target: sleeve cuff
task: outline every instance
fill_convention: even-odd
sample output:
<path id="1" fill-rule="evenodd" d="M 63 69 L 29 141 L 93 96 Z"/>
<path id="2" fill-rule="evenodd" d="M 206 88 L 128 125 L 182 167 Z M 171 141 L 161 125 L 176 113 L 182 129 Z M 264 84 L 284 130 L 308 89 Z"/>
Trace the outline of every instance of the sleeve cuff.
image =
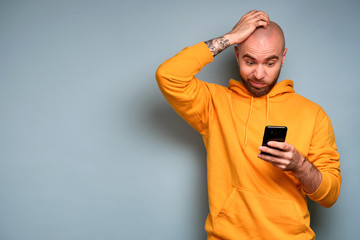
<path id="1" fill-rule="evenodd" d="M 208 64 L 214 60 L 214 58 L 211 52 L 207 46 L 204 42 L 201 42 L 197 44 L 190 47 L 192 51 L 196 57 L 199 62 L 201 68 Z"/>
<path id="2" fill-rule="evenodd" d="M 325 198 L 329 191 L 329 187 L 331 186 L 331 181 L 330 177 L 327 174 L 321 173 L 322 175 L 322 180 L 319 187 L 318 188 L 315 192 L 310 194 L 308 192 L 307 194 L 309 198 L 315 201 L 319 201 Z"/>

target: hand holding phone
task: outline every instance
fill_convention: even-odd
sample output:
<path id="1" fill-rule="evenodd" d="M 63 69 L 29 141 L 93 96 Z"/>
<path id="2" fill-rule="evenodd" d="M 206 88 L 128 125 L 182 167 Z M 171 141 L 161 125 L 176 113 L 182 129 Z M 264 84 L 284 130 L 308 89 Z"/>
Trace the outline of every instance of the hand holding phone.
<path id="1" fill-rule="evenodd" d="M 265 128 L 262 145 L 263 146 L 271 147 L 266 144 L 270 141 L 286 142 L 285 141 L 287 131 L 287 127 L 285 126 L 266 126 Z M 270 154 L 263 152 L 261 152 L 261 154 L 270 155 Z"/>

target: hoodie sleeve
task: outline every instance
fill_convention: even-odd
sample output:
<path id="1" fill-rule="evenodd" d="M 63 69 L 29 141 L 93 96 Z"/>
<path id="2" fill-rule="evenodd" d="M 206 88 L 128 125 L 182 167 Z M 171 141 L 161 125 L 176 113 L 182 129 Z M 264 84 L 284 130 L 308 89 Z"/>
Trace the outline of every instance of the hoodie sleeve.
<path id="1" fill-rule="evenodd" d="M 210 51 L 204 42 L 201 42 L 191 47 L 187 47 L 177 54 L 160 65 L 156 73 L 156 79 L 161 91 L 167 100 L 177 113 L 189 123 L 195 129 L 202 134 L 207 128 L 207 114 L 210 101 L 210 93 L 208 87 L 208 83 L 199 80 L 195 76 L 205 65 L 213 61 L 213 57 Z"/>
<path id="2" fill-rule="evenodd" d="M 317 116 L 313 136 L 309 151 L 308 159 L 318 168 L 322 175 L 322 181 L 318 189 L 313 193 L 308 195 L 309 198 L 325 207 L 331 207 L 336 202 L 339 195 L 342 178 L 341 179 L 339 156 L 337 149 L 333 128 L 330 119 L 321 107 L 317 114 Z"/>

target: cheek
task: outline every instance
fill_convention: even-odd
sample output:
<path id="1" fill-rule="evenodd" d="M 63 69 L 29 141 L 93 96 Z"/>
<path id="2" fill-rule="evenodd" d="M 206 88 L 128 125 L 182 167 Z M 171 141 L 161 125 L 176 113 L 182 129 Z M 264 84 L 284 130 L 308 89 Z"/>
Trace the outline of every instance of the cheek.
<path id="1" fill-rule="evenodd" d="M 278 75 L 280 71 L 281 67 L 276 67 L 278 68 L 273 68 L 270 70 L 268 72 L 269 77 L 273 78 L 278 76 Z"/>
<path id="2" fill-rule="evenodd" d="M 249 76 L 251 75 L 253 71 L 252 68 L 251 68 L 246 65 L 239 65 L 239 68 L 240 74 L 243 78 L 245 76 Z"/>

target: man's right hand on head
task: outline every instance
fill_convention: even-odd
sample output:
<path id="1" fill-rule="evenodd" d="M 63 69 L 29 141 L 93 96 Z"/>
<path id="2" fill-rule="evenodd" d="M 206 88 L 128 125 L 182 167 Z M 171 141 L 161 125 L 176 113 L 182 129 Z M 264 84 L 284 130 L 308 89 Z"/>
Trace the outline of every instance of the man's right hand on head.
<path id="1" fill-rule="evenodd" d="M 262 27 L 266 28 L 270 21 L 269 16 L 265 13 L 262 11 L 253 10 L 242 16 L 240 20 L 234 27 L 230 32 L 224 35 L 224 38 L 229 40 L 230 44 L 230 45 L 239 44 L 246 40 L 258 27 Z"/>
<path id="2" fill-rule="evenodd" d="M 265 13 L 261 11 L 253 10 L 244 15 L 231 31 L 223 36 L 213 39 L 206 41 L 205 43 L 209 48 L 214 57 L 227 48 L 232 45 L 241 43 L 247 39 L 258 27 L 262 27 L 266 28 L 270 21 L 269 16 Z"/>

